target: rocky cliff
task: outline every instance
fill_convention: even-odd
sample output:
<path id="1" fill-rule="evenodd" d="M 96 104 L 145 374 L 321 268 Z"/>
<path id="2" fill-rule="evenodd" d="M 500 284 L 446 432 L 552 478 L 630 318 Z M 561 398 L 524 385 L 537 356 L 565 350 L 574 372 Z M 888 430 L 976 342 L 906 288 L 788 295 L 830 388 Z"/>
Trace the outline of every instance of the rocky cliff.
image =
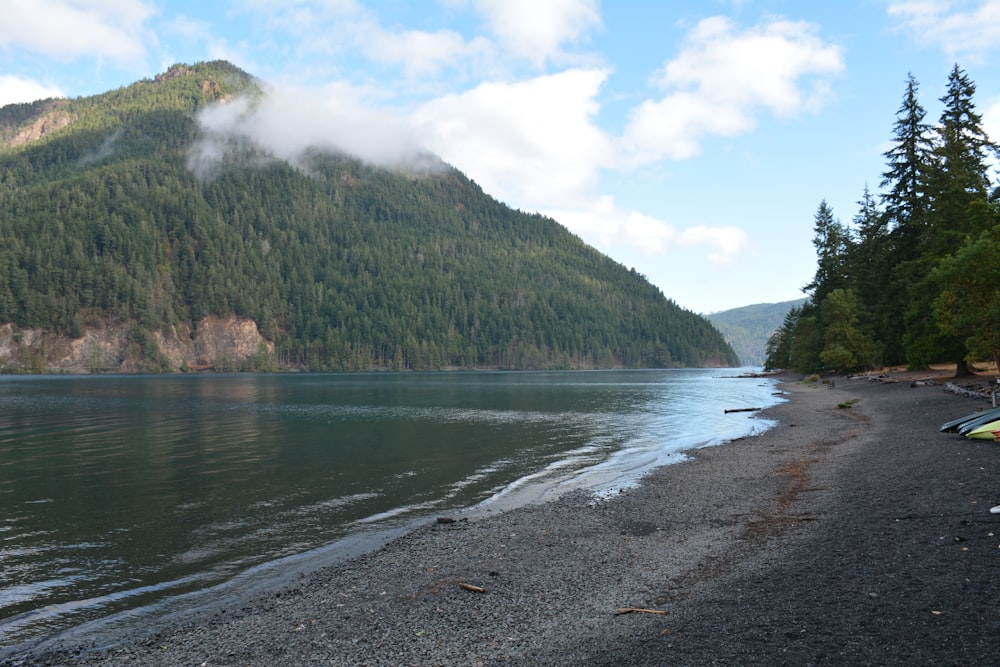
<path id="1" fill-rule="evenodd" d="M 38 329 L 19 329 L 10 324 L 0 325 L 0 372 L 84 373 L 89 372 L 163 372 L 195 370 L 270 370 L 276 367 L 274 345 L 260 334 L 255 323 L 248 319 L 210 316 L 200 320 L 194 330 L 182 325 L 166 331 L 148 332 L 131 324 L 111 324 L 97 328 L 87 328 L 79 338 L 72 338 L 44 332 Z"/>

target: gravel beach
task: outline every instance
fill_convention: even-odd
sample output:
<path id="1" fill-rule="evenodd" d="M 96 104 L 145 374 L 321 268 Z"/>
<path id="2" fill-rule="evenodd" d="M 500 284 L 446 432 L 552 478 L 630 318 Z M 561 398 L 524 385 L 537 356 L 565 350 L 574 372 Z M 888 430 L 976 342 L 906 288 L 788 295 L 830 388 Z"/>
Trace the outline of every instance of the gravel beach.
<path id="1" fill-rule="evenodd" d="M 144 623 L 130 631 L 128 641 L 111 647 L 56 639 L 1 659 L 0 664 L 167 665 L 811 665 L 986 665 L 1000 662 L 1000 514 L 989 513 L 1000 501 L 1000 445 L 938 432 L 941 423 L 988 406 L 986 401 L 955 396 L 938 386 L 838 378 L 834 385 L 806 384 L 788 375 L 780 386 L 790 400 L 762 413 L 779 424 L 764 434 L 690 452 L 690 460 L 653 471 L 639 487 L 600 503 L 580 494 L 506 512 L 427 525 L 369 554 L 300 577 L 251 601 L 230 607 L 223 601 L 209 613 L 166 627 Z"/>

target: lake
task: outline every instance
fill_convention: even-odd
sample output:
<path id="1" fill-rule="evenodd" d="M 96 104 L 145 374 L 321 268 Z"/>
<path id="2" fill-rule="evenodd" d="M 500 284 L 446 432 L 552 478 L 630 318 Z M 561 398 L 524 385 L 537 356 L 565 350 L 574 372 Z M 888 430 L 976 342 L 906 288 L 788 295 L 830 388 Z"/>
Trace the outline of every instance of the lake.
<path id="1" fill-rule="evenodd" d="M 0 376 L 0 649 L 129 610 L 178 608 L 199 603 L 198 592 L 222 585 L 232 595 L 279 577 L 283 567 L 314 568 L 357 553 L 435 516 L 456 515 L 468 507 L 487 512 L 545 499 L 568 490 L 580 490 L 598 497 L 626 488 L 653 467 L 682 459 L 682 450 L 719 443 L 771 427 L 748 412 L 725 413 L 726 409 L 769 406 L 777 402 L 772 381 L 739 377 L 741 370 L 699 370 L 353 374 L 270 374 L 134 376 Z"/>

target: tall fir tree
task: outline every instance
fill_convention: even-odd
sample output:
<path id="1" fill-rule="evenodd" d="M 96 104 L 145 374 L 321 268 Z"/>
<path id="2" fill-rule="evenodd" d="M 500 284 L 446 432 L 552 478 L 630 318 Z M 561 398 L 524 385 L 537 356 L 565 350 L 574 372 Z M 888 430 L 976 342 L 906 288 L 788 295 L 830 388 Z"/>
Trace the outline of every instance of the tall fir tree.
<path id="1" fill-rule="evenodd" d="M 879 206 L 874 196 L 866 185 L 861 199 L 858 203 L 858 211 L 853 220 L 853 242 L 849 248 L 849 262 L 850 288 L 868 315 L 861 326 L 866 333 L 881 343 L 883 352 L 890 363 L 898 363 L 904 359 L 902 340 L 892 304 L 903 300 L 893 292 L 898 292 L 900 286 L 892 284 L 892 236 L 889 230 L 888 216 Z"/>
<path id="2" fill-rule="evenodd" d="M 814 220 L 814 235 L 813 242 L 818 258 L 816 274 L 811 282 L 802 289 L 810 294 L 813 304 L 819 304 L 831 291 L 848 287 L 848 250 L 850 243 L 849 230 L 835 217 L 831 208 L 824 199 L 818 207 Z"/>
<path id="3" fill-rule="evenodd" d="M 924 122 L 926 112 L 920 104 L 917 96 L 919 85 L 911 72 L 907 79 L 903 102 L 897 112 L 897 119 L 893 128 L 893 147 L 883 154 L 888 164 L 880 185 L 884 190 L 882 203 L 889 228 L 896 238 L 895 247 L 897 261 L 905 261 L 914 257 L 916 242 L 926 221 L 927 206 L 925 197 L 926 175 L 932 149 L 929 126 Z"/>
<path id="4" fill-rule="evenodd" d="M 982 127 L 982 116 L 976 110 L 974 99 L 976 86 L 956 63 L 950 74 L 946 94 L 939 99 L 944 105 L 938 124 L 929 168 L 927 190 L 931 224 L 925 229 L 923 251 L 940 257 L 953 252 L 970 235 L 977 235 L 990 227 L 989 215 L 982 212 L 989 196 L 988 154 L 996 151 L 996 147 Z"/>
<path id="5" fill-rule="evenodd" d="M 902 322 L 908 309 L 913 272 L 909 265 L 918 258 L 920 241 L 925 236 L 929 210 L 926 193 L 933 146 L 931 127 L 925 122 L 926 112 L 918 98 L 919 84 L 911 72 L 907 77 L 903 100 L 897 112 L 897 118 L 893 126 L 893 145 L 883 155 L 888 163 L 880 184 L 883 191 L 881 199 L 888 235 L 884 247 L 881 290 L 877 303 L 866 303 L 878 322 L 879 336 L 884 345 L 885 360 L 891 364 L 904 363 L 906 359 Z"/>
<path id="6" fill-rule="evenodd" d="M 966 240 L 986 230 L 996 222 L 988 201 L 990 184 L 986 153 L 997 150 L 982 127 L 982 119 L 974 104 L 975 85 L 957 64 L 951 70 L 945 95 L 940 98 L 944 106 L 937 128 L 927 179 L 928 224 L 924 226 L 919 248 L 920 254 L 907 268 L 911 278 L 908 307 L 905 317 L 907 357 L 915 366 L 946 359 L 956 362 L 956 376 L 968 375 L 966 337 L 938 326 L 933 307 L 942 286 L 930 277 L 934 267 L 957 250 Z"/>

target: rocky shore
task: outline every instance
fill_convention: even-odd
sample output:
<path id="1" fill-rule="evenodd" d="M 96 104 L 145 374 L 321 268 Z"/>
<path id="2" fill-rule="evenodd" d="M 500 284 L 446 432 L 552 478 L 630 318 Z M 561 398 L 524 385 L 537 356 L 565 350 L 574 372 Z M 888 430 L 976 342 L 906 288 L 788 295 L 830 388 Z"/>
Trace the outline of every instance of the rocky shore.
<path id="1" fill-rule="evenodd" d="M 933 382 L 919 385 L 838 378 L 835 385 L 807 384 L 788 376 L 781 386 L 790 400 L 763 413 L 779 424 L 765 434 L 691 452 L 688 461 L 655 470 L 640 487 L 600 503 L 580 494 L 499 514 L 430 524 L 369 554 L 302 577 L 247 603 L 231 606 L 223 599 L 211 613 L 165 627 L 146 624 L 131 630 L 127 641 L 111 646 L 57 638 L 1 660 L 4 665 L 65 664 L 108 665 L 585 665 L 825 664 L 958 665 L 995 664 L 1000 649 L 1000 515 L 989 510 L 1000 503 L 1000 444 L 939 433 L 940 424 L 989 404 L 949 393 Z"/>

